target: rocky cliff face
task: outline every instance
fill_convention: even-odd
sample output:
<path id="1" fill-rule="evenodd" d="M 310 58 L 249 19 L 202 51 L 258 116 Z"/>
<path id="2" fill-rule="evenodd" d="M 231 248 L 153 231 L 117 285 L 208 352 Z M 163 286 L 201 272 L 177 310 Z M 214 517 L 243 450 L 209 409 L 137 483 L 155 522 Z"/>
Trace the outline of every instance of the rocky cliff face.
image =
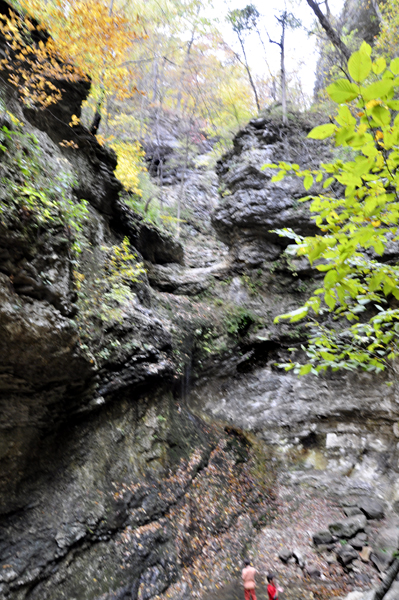
<path id="1" fill-rule="evenodd" d="M 308 115 L 305 120 L 300 114 L 294 116 L 287 125 L 282 125 L 279 119 L 263 118 L 254 119 L 235 136 L 233 150 L 219 162 L 217 170 L 220 178 L 223 197 L 219 206 L 213 215 L 213 224 L 219 236 L 230 248 L 230 252 L 236 261 L 244 266 L 252 267 L 261 266 L 266 259 L 272 261 L 280 257 L 285 242 L 271 230 L 286 227 L 294 227 L 304 236 L 316 231 L 307 209 L 299 204 L 298 200 L 303 196 L 303 184 L 298 178 L 288 178 L 278 183 L 270 183 L 275 171 L 271 169 L 263 169 L 263 165 L 283 161 L 296 163 L 302 166 L 317 167 L 321 160 L 328 158 L 327 146 L 311 140 L 306 140 L 306 135 L 317 122 L 317 114 L 312 122 Z"/>
<path id="2" fill-rule="evenodd" d="M 297 305 L 315 284 L 316 274 L 300 261 L 284 259 L 284 242 L 269 230 L 289 226 L 302 235 L 315 230 L 305 206 L 296 202 L 305 193 L 296 180 L 288 179 L 278 183 L 270 182 L 270 172 L 261 168 L 261 164 L 283 160 L 309 165 L 327 157 L 330 150 L 304 138 L 314 122 L 301 122 L 300 115 L 285 128 L 270 116 L 252 121 L 236 137 L 233 150 L 219 163 L 218 170 L 225 195 L 213 216 L 214 227 L 229 248 L 233 274 L 223 298 L 246 307 L 246 316 L 252 315 L 252 322 L 240 339 L 243 361 L 195 385 L 190 398 L 191 407 L 198 413 L 253 432 L 273 448 L 282 472 L 276 489 L 282 498 L 295 494 L 305 485 L 313 499 L 321 493 L 350 515 L 349 505 L 355 507 L 364 500 L 377 499 L 385 505 L 384 520 L 374 530 L 366 526 L 372 551 L 381 554 L 384 543 L 378 531 L 388 532 L 398 541 L 399 521 L 397 514 L 399 497 L 398 436 L 399 397 L 396 387 L 387 387 L 383 376 L 364 374 L 336 373 L 317 378 L 311 376 L 299 379 L 278 369 L 275 364 L 286 359 L 285 348 L 299 343 L 304 332 L 299 328 L 273 325 L 273 317 Z M 259 552 L 267 553 L 272 540 L 283 539 L 290 547 L 301 544 L 302 559 L 291 559 L 297 566 L 304 557 L 311 563 L 315 557 L 297 526 L 291 522 L 285 531 L 266 527 L 260 535 Z M 358 555 L 352 547 L 354 554 L 344 566 L 354 583 L 371 582 L 376 575 L 366 571 L 365 562 L 351 563 Z M 317 567 L 328 581 L 330 570 L 324 561 Z M 275 552 L 272 564 L 278 569 L 279 562 Z M 289 530 L 291 542 L 285 537 Z"/>
<path id="3" fill-rule="evenodd" d="M 285 242 L 269 230 L 288 225 L 303 233 L 314 231 L 314 224 L 299 199 L 303 193 L 297 180 L 271 184 L 271 171 L 260 169 L 264 163 L 282 160 L 314 165 L 330 151 L 316 142 L 306 142 L 306 133 L 315 123 L 299 115 L 286 127 L 270 116 L 252 121 L 235 139 L 234 150 L 218 164 L 220 201 L 212 220 L 223 244 L 212 239 L 204 251 L 203 238 L 193 234 L 186 255 L 181 244 L 126 208 L 113 172 L 116 159 L 81 127 L 66 127 L 88 89 L 84 84 L 71 88 L 69 99 L 45 114 L 22 109 L 8 85 L 2 91 L 9 112 L 3 111 L 1 126 L 7 152 L 0 157 L 3 180 L 0 232 L 0 594 L 9 600 L 124 600 L 195 597 L 235 576 L 244 553 L 250 551 L 269 568 L 279 568 L 278 545 L 294 537 L 300 549 L 286 568 L 294 593 L 303 594 L 302 569 L 313 560 L 327 579 L 327 560 L 314 555 L 310 532 L 342 517 L 342 506 L 356 508 L 366 498 L 385 502 L 382 520 L 367 522 L 370 543 L 383 547 L 376 534 L 384 527 L 397 534 L 399 491 L 397 443 L 398 398 L 396 388 L 387 388 L 383 379 L 360 374 L 298 379 L 277 369 L 275 363 L 285 357 L 287 347 L 302 342 L 304 329 L 273 325 L 274 316 L 297 305 L 316 283 L 309 265 L 283 257 Z M 112 288 L 112 248 L 121 248 L 126 235 L 137 256 L 147 267 L 134 281 Z M 28 203 L 12 192 L 23 186 L 27 161 L 32 187 L 44 190 L 54 212 L 51 220 L 40 221 L 34 194 Z M 337 565 L 336 590 L 355 581 L 356 570 Z M 66 221 L 70 209 L 75 217 L 85 205 L 87 212 L 77 233 Z M 213 180 L 201 198 L 201 211 L 215 203 Z M 368 564 L 360 572 L 366 584 L 375 576 Z M 188 223 L 183 239 L 196 229 Z M 81 253 L 74 253 L 73 242 L 79 242 Z M 323 594 L 320 579 L 314 593 Z M 73 140 L 77 148 L 59 143 Z M 61 217 L 55 209 L 67 206 Z M 205 175 L 192 174 L 197 183 Z M 10 113 L 25 125 L 15 124 Z"/>
<path id="4" fill-rule="evenodd" d="M 113 267 L 127 237 L 136 259 L 127 258 L 122 267 L 137 267 L 137 261 L 145 261 L 148 272 L 183 269 L 184 255 L 182 245 L 129 210 L 120 194 L 121 186 L 113 174 L 116 158 L 81 126 L 69 128 L 72 113 L 78 115 L 89 86 L 84 83 L 68 86 L 62 102 L 44 111 L 27 110 L 18 103 L 14 89 L 2 78 L 1 150 L 0 298 L 0 596 L 11 600 L 71 598 L 79 599 L 150 598 L 181 582 L 173 594 L 177 597 L 192 587 L 212 585 L 212 578 L 199 579 L 195 575 L 205 558 L 219 564 L 219 577 L 228 577 L 231 571 L 230 552 L 238 562 L 261 514 L 271 511 L 270 482 L 258 481 L 258 459 L 244 435 L 207 424 L 189 412 L 180 394 L 179 381 L 193 337 L 205 307 L 197 299 L 179 314 L 179 300 L 150 286 L 146 272 L 138 272 L 134 283 L 120 277 Z M 217 495 L 222 486 L 230 486 L 232 497 Z M 247 493 L 250 484 L 261 491 L 254 496 Z M 197 268 L 205 266 L 197 257 Z M 188 325 L 179 326 L 186 316 Z"/>

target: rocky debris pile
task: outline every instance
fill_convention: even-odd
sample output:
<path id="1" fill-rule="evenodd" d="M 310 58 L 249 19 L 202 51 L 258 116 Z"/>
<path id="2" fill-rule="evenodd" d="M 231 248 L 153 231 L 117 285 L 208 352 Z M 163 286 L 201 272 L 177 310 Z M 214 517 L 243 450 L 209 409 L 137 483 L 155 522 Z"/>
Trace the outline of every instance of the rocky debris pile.
<path id="1" fill-rule="evenodd" d="M 338 574 L 337 568 L 341 570 L 342 576 L 350 575 L 356 585 L 375 585 L 386 572 L 392 562 L 393 553 L 399 548 L 399 521 L 397 517 L 390 515 L 386 518 L 386 508 L 380 500 L 372 497 L 362 497 L 357 500 L 344 500 L 340 505 L 346 517 L 333 521 L 324 529 L 320 529 L 312 534 L 315 556 L 320 557 Z M 304 559 L 302 551 L 295 548 L 282 547 L 279 552 L 278 556 L 281 562 L 286 565 L 293 565 L 302 570 L 304 574 L 314 579 L 326 579 L 317 563 L 313 563 L 310 558 Z M 371 592 L 358 591 L 349 593 L 345 600 L 371 600 Z M 387 597 L 393 599 L 397 597 L 393 588 Z"/>
<path id="2" fill-rule="evenodd" d="M 369 590 L 365 592 L 363 591 L 355 591 L 351 592 L 343 598 L 334 598 L 334 600 L 374 600 L 374 590 Z M 397 600 L 399 597 L 399 582 L 394 582 L 389 590 L 384 597 L 384 600 Z"/>
<path id="3" fill-rule="evenodd" d="M 340 564 L 348 571 L 361 572 L 361 563 L 372 563 L 379 573 L 384 573 L 389 566 L 393 552 L 398 548 L 399 540 L 399 532 L 397 518 L 392 521 L 390 527 L 385 527 L 374 533 L 369 524 L 383 520 L 385 516 L 385 507 L 381 501 L 369 497 L 364 497 L 355 502 L 342 503 L 342 507 L 346 518 L 336 521 L 328 525 L 328 530 L 320 531 L 313 534 L 313 542 L 319 552 L 327 552 L 330 556 L 332 552 Z"/>
<path id="4" fill-rule="evenodd" d="M 327 526 L 314 532 L 311 536 L 313 544 L 313 551 L 311 555 L 303 545 L 293 546 L 281 544 L 278 553 L 279 561 L 287 567 L 302 572 L 303 576 L 314 580 L 325 581 L 332 575 L 337 582 L 341 579 L 346 582 L 350 580 L 359 588 L 376 586 L 391 564 L 393 555 L 399 547 L 399 520 L 397 516 L 387 512 L 385 504 L 375 497 L 362 496 L 356 500 L 349 498 L 341 501 L 341 509 L 345 516 L 329 522 Z M 281 577 L 292 577 L 291 571 L 280 571 Z M 363 591 L 359 593 L 359 600 L 369 600 Z M 350 595 L 344 600 L 353 600 Z M 396 598 L 395 594 L 388 597 Z M 324 565 L 328 565 L 326 570 Z"/>

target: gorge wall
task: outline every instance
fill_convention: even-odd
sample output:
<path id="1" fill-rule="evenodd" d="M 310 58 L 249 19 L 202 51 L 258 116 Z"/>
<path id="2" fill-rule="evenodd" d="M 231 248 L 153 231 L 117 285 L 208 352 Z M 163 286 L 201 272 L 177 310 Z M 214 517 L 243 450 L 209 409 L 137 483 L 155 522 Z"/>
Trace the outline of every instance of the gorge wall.
<path id="1" fill-rule="evenodd" d="M 89 90 L 86 84 L 71 86 L 61 104 L 41 112 L 22 108 L 3 76 L 0 86 L 4 105 L 1 115 L 3 153 L 0 165 L 3 180 L 0 234 L 0 594 L 9 600 L 148 600 L 157 596 L 175 599 L 198 596 L 235 576 L 244 555 L 251 551 L 261 560 L 266 536 L 275 543 L 273 526 L 295 496 L 306 502 L 314 496 L 330 503 L 316 525 L 321 528 L 330 514 L 338 519 L 340 506 L 355 505 L 365 498 L 384 502 L 384 520 L 370 525 L 370 537 L 383 527 L 397 537 L 399 492 L 397 424 L 399 413 L 397 389 L 386 386 L 384 378 L 361 374 L 334 374 L 321 378 L 297 378 L 276 368 L 292 344 L 300 344 L 304 334 L 303 326 L 274 325 L 273 317 L 298 305 L 317 282 L 315 273 L 302 260 L 287 261 L 283 253 L 286 242 L 270 231 L 287 225 L 304 234 L 315 230 L 305 206 L 297 202 L 303 194 L 300 182 L 288 179 L 271 184 L 272 170 L 261 170 L 262 164 L 282 160 L 316 165 L 331 149 L 305 137 L 318 118 L 295 114 L 285 126 L 271 114 L 250 122 L 235 138 L 233 150 L 218 163 L 220 201 L 211 219 L 219 240 L 210 239 L 206 253 L 196 237 L 185 254 L 182 244 L 133 213 L 124 202 L 120 184 L 114 177 L 115 157 L 81 126 L 67 126 Z M 27 163 L 30 185 L 76 210 L 85 199 L 88 214 L 76 236 L 60 218 L 40 222 L 16 192 L 25 184 Z M 145 269 L 130 286 L 116 288 L 122 296 L 111 296 L 110 251 L 127 237 Z M 311 532 L 307 532 L 301 552 L 311 555 Z M 278 564 L 277 548 L 267 558 L 269 565 Z M 81 253 L 73 254 L 73 240 L 78 236 Z M 214 202 L 213 178 L 208 186 Z"/>

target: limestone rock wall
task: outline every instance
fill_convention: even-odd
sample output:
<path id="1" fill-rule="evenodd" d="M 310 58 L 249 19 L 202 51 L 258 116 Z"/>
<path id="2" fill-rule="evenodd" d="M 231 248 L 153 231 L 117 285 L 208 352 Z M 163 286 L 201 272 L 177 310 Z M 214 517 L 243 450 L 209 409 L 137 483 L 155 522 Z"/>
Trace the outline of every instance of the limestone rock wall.
<path id="1" fill-rule="evenodd" d="M 245 491 L 253 476 L 248 441 L 221 427 L 212 427 L 189 412 L 176 387 L 182 368 L 176 356 L 176 340 L 192 333 L 175 329 L 170 312 L 161 306 L 144 272 L 130 288 L 130 298 L 118 312 L 97 286 L 106 268 L 104 247 L 118 246 L 126 235 L 137 257 L 156 267 L 184 265 L 183 245 L 130 211 L 123 201 L 120 184 L 113 174 L 117 159 L 81 126 L 68 127 L 72 114 L 80 115 L 80 104 L 89 91 L 87 82 L 68 86 L 61 102 L 45 111 L 28 110 L 18 103 L 15 91 L 3 77 L 0 90 L 8 111 L 2 111 L 0 126 L 15 133 L 7 141 L 9 153 L 17 132 L 23 158 L 38 160 L 35 168 L 47 186 L 62 172 L 65 176 L 58 194 L 73 206 L 86 199 L 89 217 L 83 227 L 84 241 L 79 261 L 71 250 L 72 234 L 63 220 L 40 225 L 27 207 L 15 210 L 10 191 L 22 182 L 20 160 L 9 161 L 2 155 L 0 169 L 9 184 L 1 187 L 2 201 L 9 210 L 1 213 L 0 226 L 0 596 L 9 600 L 47 599 L 106 600 L 146 600 L 179 583 L 183 574 L 192 587 L 205 586 L 192 575 L 199 570 L 198 557 L 220 562 L 218 573 L 230 577 L 229 552 L 239 561 L 257 523 L 258 513 L 266 512 L 269 500 L 265 493 L 251 499 Z M 233 482 L 237 488 L 232 497 L 219 496 L 217 491 Z M 84 298 L 79 299 L 77 281 L 88 282 Z M 24 125 L 15 127 L 11 115 Z M 8 11 L 8 4 L 1 2 L 0 10 Z M 183 588 L 174 592 L 176 598 L 185 592 Z M 74 148 L 61 144 L 73 140 Z M 109 313 L 101 317 L 105 305 Z"/>

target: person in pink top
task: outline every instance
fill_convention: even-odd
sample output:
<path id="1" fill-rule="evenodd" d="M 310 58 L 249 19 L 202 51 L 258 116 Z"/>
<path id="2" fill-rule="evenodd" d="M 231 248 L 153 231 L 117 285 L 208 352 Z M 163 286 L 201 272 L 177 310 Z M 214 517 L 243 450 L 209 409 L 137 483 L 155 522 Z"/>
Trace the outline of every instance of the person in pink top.
<path id="1" fill-rule="evenodd" d="M 256 569 L 250 565 L 250 561 L 245 559 L 245 566 L 242 571 L 242 577 L 244 586 L 244 590 L 245 600 L 256 600 L 255 588 L 256 586 L 255 577 L 257 573 Z"/>

